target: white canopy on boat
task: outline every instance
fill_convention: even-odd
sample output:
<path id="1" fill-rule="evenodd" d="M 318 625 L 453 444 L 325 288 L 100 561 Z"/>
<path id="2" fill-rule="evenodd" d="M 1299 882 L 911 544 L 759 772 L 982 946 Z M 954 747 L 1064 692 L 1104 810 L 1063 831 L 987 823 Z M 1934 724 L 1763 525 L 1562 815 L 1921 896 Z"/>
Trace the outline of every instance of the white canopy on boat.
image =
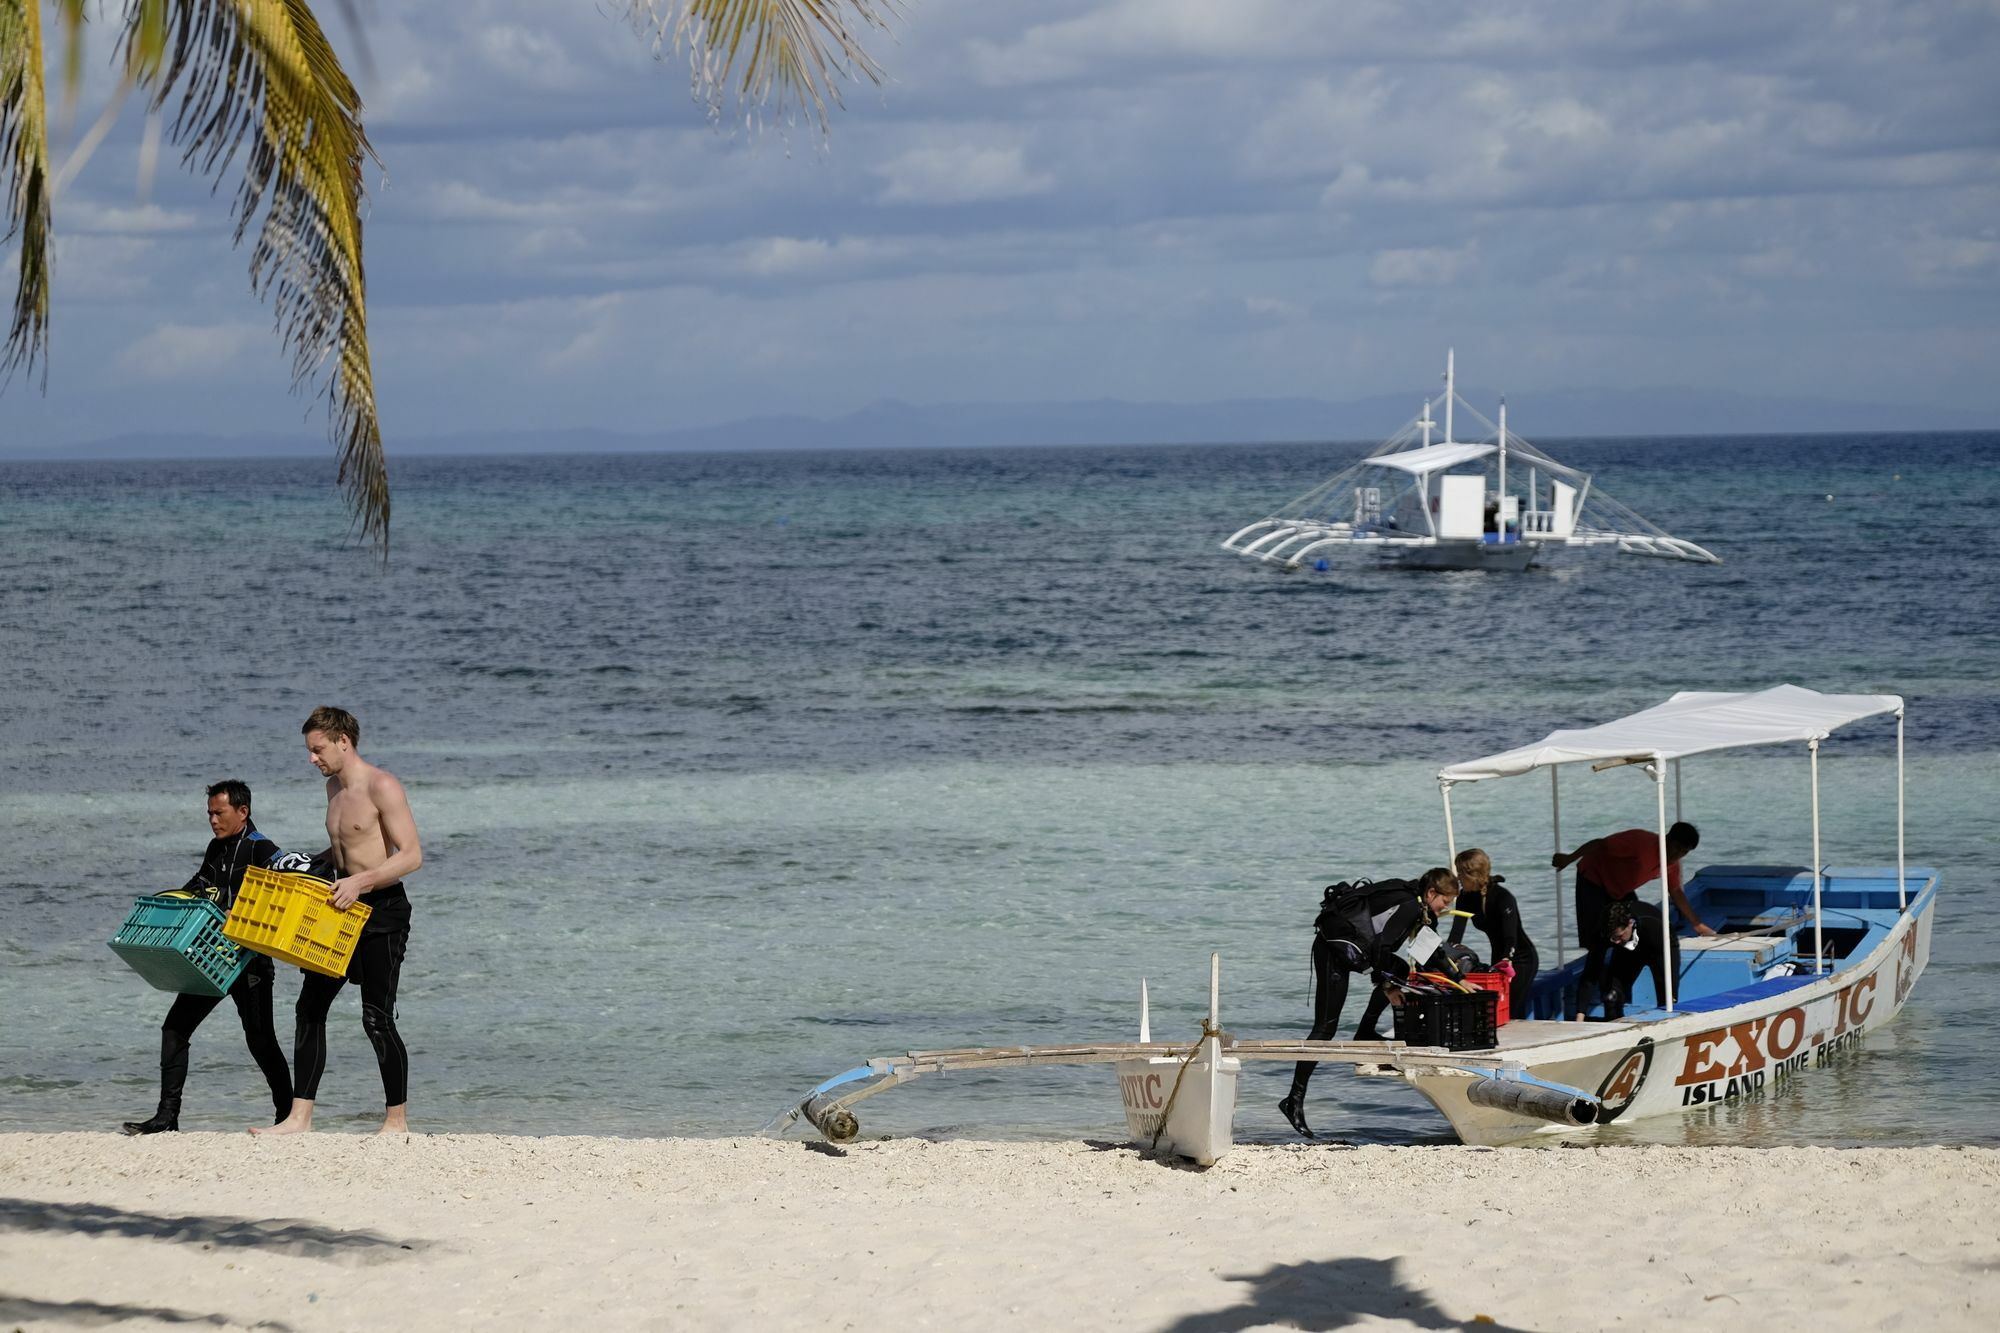
<path id="1" fill-rule="evenodd" d="M 1730 748 L 1821 740 L 1839 727 L 1870 716 L 1903 712 L 1903 699 L 1897 695 L 1825 694 L 1788 684 L 1750 692 L 1680 692 L 1655 707 L 1594 727 L 1555 731 L 1538 743 L 1441 769 L 1439 779 L 1447 784 L 1523 774 L 1544 767 L 1577 762 L 1611 763 L 1658 758 L 1669 759 Z"/>
<path id="2" fill-rule="evenodd" d="M 1394 468 L 1419 476 L 1431 474 L 1497 452 L 1497 445 L 1465 442 L 1449 442 L 1393 453 L 1373 455 L 1363 461 L 1368 464 Z"/>

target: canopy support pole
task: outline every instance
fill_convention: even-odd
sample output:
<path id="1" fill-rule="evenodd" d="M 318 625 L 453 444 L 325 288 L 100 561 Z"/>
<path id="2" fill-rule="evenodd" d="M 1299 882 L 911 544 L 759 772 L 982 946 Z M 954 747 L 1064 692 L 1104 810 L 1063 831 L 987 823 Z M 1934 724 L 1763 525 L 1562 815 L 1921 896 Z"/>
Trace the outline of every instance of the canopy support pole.
<path id="1" fill-rule="evenodd" d="M 1674 780 L 1674 810 L 1675 822 L 1683 821 L 1682 761 L 1678 758 L 1672 761 L 1672 768 Z"/>
<path id="2" fill-rule="evenodd" d="M 1445 828 L 1447 839 L 1447 857 L 1446 866 L 1456 874 L 1456 849 L 1450 796 L 1451 782 L 1441 780 L 1439 784 L 1444 808 Z"/>
<path id="3" fill-rule="evenodd" d="M 1564 914 L 1563 909 L 1563 870 L 1558 868 L 1554 870 L 1555 894 L 1557 963 L 1560 968 L 1566 961 Z M 1559 856 L 1562 852 L 1558 766 L 1550 765 L 1552 808 L 1553 852 Z"/>
<path id="4" fill-rule="evenodd" d="M 1897 798 L 1899 910 L 1906 911 L 1908 907 L 1905 871 L 1905 782 L 1904 759 L 1904 712 L 1899 709 L 1897 713 Z"/>
<path id="5" fill-rule="evenodd" d="M 1808 741 L 1810 762 L 1812 813 L 1814 935 L 1815 943 L 1815 976 L 1826 969 L 1823 949 L 1821 845 L 1819 783 L 1817 762 L 1819 750 L 1819 740 Z"/>
<path id="6" fill-rule="evenodd" d="M 1667 951 L 1667 958 L 1662 961 L 1661 974 L 1666 980 L 1666 994 L 1663 998 L 1663 1006 L 1668 1012 L 1673 1012 L 1678 979 L 1673 975 L 1675 970 L 1670 964 L 1673 953 L 1671 946 L 1673 932 L 1671 895 L 1666 891 L 1671 870 L 1668 862 L 1665 787 L 1665 761 L 1656 753 L 1650 766 L 1656 790 L 1660 878 L 1662 886 L 1661 902 L 1662 948 Z"/>

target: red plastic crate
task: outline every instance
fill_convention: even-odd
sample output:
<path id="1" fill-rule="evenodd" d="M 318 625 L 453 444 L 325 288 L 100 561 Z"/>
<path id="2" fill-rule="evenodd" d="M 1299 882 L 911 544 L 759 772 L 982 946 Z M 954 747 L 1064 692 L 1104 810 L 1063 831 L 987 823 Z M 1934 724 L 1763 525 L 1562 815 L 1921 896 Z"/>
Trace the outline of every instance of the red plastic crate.
<path id="1" fill-rule="evenodd" d="M 1509 977 L 1503 972 L 1470 972 L 1463 975 L 1464 982 L 1479 989 L 1494 992 L 1498 995 L 1495 1019 L 1495 1026 L 1506 1024 L 1510 1019 L 1509 990 Z"/>

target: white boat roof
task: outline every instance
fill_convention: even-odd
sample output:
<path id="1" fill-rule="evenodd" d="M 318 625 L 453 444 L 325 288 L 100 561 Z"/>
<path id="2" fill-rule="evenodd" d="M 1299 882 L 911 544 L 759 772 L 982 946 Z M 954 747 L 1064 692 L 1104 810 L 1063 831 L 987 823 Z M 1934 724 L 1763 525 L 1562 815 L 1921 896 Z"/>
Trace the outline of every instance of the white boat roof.
<path id="1" fill-rule="evenodd" d="M 1538 743 L 1447 767 L 1439 772 L 1441 782 L 1464 782 L 1519 775 L 1545 767 L 1569 763 L 1668 759 L 1732 748 L 1809 741 L 1823 738 L 1839 727 L 1867 717 L 1903 711 L 1903 699 L 1898 695 L 1826 694 L 1786 684 L 1751 692 L 1680 692 L 1661 705 L 1594 727 L 1555 731 Z"/>
<path id="2" fill-rule="evenodd" d="M 1368 457 L 1364 462 L 1398 469 L 1420 476 L 1443 470 L 1497 452 L 1497 445 L 1478 443 L 1449 442 L 1388 454 Z"/>

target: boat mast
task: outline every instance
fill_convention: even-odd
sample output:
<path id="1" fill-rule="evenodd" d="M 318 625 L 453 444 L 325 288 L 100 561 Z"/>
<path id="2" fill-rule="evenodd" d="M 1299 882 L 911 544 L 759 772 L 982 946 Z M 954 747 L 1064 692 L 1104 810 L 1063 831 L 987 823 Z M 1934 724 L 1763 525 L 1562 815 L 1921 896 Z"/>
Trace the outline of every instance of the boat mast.
<path id="1" fill-rule="evenodd" d="M 1454 350 L 1448 349 L 1447 359 L 1445 405 L 1445 443 L 1453 443 L 1453 417 L 1455 390 Z"/>
<path id="2" fill-rule="evenodd" d="M 1506 417 L 1506 401 L 1503 394 L 1500 402 L 1499 417 L 1499 439 L 1497 499 L 1501 507 L 1497 520 L 1497 524 L 1501 538 L 1505 537 L 1505 519 L 1504 504 L 1507 493 L 1506 482 L 1507 440 Z"/>

